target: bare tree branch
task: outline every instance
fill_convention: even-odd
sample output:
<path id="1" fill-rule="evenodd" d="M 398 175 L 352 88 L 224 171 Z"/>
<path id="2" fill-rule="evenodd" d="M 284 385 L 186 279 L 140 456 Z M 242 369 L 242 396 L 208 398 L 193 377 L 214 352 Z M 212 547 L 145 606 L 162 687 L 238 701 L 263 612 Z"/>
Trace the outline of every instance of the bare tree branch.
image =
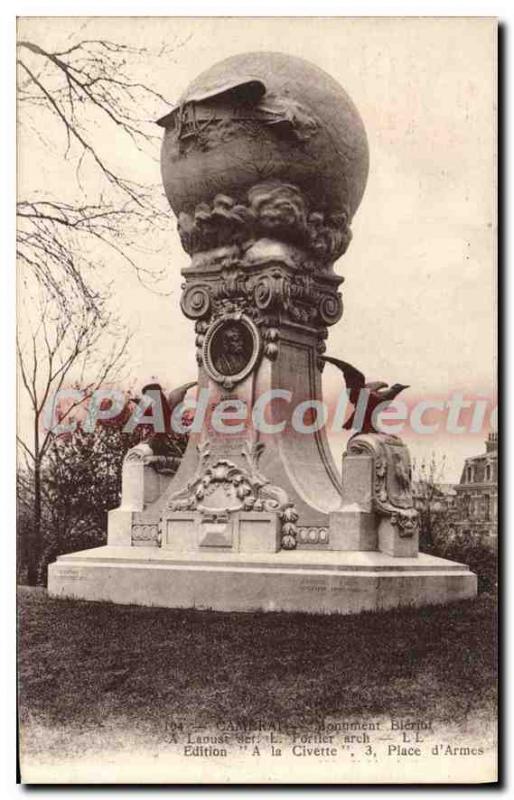
<path id="1" fill-rule="evenodd" d="M 123 163 L 131 166 L 143 157 L 157 163 L 159 137 L 154 131 L 153 121 L 165 105 L 169 110 L 170 104 L 160 93 L 128 74 L 128 60 L 149 59 L 156 56 L 143 48 L 134 48 L 106 40 L 86 39 L 63 49 L 52 51 L 36 42 L 22 40 L 18 42 L 19 90 L 19 119 L 40 139 L 40 125 L 29 124 L 35 108 L 39 116 L 46 114 L 54 118 L 65 134 L 64 160 L 69 160 L 72 171 L 67 191 L 75 184 L 78 201 L 60 200 L 49 196 L 41 198 L 21 198 L 18 204 L 18 254 L 21 266 L 29 269 L 46 289 L 66 307 L 61 281 L 63 277 L 77 294 L 82 294 L 90 307 L 95 306 L 104 295 L 98 275 L 104 248 L 106 258 L 110 250 L 125 265 L 133 269 L 143 285 L 153 286 L 163 278 L 163 270 L 149 267 L 146 254 L 156 252 L 156 232 L 168 230 L 169 218 L 160 185 L 143 184 L 140 179 L 122 173 L 118 164 L 112 163 L 112 148 L 105 147 L 114 136 L 120 136 L 122 151 L 128 153 Z M 100 197 L 91 203 L 82 180 L 87 170 L 87 183 L 103 181 Z M 94 249 L 86 244 L 89 239 L 101 247 Z M 140 155 L 135 159 L 131 147 Z"/>

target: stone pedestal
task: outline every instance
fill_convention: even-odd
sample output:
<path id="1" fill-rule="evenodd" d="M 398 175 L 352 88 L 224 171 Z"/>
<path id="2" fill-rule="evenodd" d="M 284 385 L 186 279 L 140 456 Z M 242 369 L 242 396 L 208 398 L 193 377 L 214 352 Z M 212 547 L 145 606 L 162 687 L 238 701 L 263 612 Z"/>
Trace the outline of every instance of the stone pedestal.
<path id="1" fill-rule="evenodd" d="M 111 546 L 132 546 L 132 533 L 135 520 L 135 515 L 133 511 L 124 509 L 121 507 L 108 512 L 108 544 Z"/>
<path id="2" fill-rule="evenodd" d="M 343 506 L 356 507 L 363 512 L 368 513 L 374 511 L 374 498 L 375 462 L 373 453 L 368 454 L 364 453 L 354 454 L 346 452 L 343 459 L 342 474 L 342 490 L 341 497 Z"/>
<path id="3" fill-rule="evenodd" d="M 342 502 L 340 508 L 330 514 L 330 536 L 331 548 L 345 550 L 377 550 L 394 557 L 416 557 L 418 553 L 418 524 L 417 513 L 414 509 L 411 488 L 411 468 L 408 450 L 398 437 L 372 433 L 353 436 L 343 459 L 343 479 Z"/>
<path id="4" fill-rule="evenodd" d="M 147 443 L 140 443 L 129 452 L 124 460 L 122 470 L 122 489 L 121 508 L 135 512 L 142 511 L 161 497 L 170 482 L 170 476 L 160 469 L 165 463 L 167 458 L 159 456 L 155 456 Z"/>
<path id="5" fill-rule="evenodd" d="M 375 512 L 373 495 L 374 481 L 374 459 L 372 455 L 353 455 L 345 454 L 343 461 L 341 506 L 336 510 L 331 512 L 329 516 L 330 524 L 330 549 L 339 550 L 373 551 L 378 549 L 377 527 L 378 523 Z"/>

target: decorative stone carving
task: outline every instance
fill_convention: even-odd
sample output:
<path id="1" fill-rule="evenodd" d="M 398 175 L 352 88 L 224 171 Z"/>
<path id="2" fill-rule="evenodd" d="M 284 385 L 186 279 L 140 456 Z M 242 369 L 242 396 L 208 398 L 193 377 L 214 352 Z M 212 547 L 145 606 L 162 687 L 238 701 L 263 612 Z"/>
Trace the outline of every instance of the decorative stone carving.
<path id="1" fill-rule="evenodd" d="M 261 354 L 262 344 L 258 329 L 248 316 L 237 314 L 228 314 L 212 323 L 201 341 L 203 363 L 208 374 L 214 380 L 222 384 L 225 389 L 229 390 L 237 383 L 245 378 L 255 367 Z"/>
<path id="2" fill-rule="evenodd" d="M 129 450 L 124 459 L 124 464 L 138 464 L 150 467 L 159 473 L 174 475 L 180 463 L 180 458 L 173 456 L 168 456 L 154 455 L 151 446 L 146 442 L 141 442 Z"/>
<path id="3" fill-rule="evenodd" d="M 200 284 L 194 284 L 189 286 L 184 285 L 185 288 L 180 301 L 182 310 L 186 317 L 190 319 L 200 319 L 208 315 L 211 307 L 211 298 L 209 288 Z"/>
<path id="4" fill-rule="evenodd" d="M 141 442 L 128 451 L 124 459 L 124 463 L 128 463 L 147 464 L 153 457 L 153 452 L 148 444 L 144 442 Z"/>
<path id="5" fill-rule="evenodd" d="M 161 163 L 166 194 L 177 219 L 183 248 L 191 255 L 191 264 L 183 270 L 181 309 L 195 323 L 199 384 L 207 387 L 215 404 L 230 395 L 250 408 L 260 394 L 276 387 L 292 389 L 292 402 L 321 399 L 320 376 L 329 328 L 342 317 L 343 305 L 339 288 L 344 279 L 334 272 L 334 261 L 346 251 L 351 238 L 350 223 L 364 191 L 368 166 L 367 142 L 360 116 L 344 91 L 330 77 L 304 61 L 286 55 L 261 53 L 242 56 L 215 66 L 188 87 L 175 109 L 159 122 L 165 129 Z M 243 462 L 239 442 L 256 434 L 244 428 L 238 440 L 202 431 L 200 441 L 211 436 L 213 455 L 196 454 L 192 441 L 177 483 L 182 490 L 168 492 L 163 514 L 272 513 L 279 517 L 283 548 L 296 546 L 299 513 L 310 543 L 324 547 L 328 538 L 329 510 L 336 507 L 341 484 L 323 430 L 302 439 L 288 429 L 265 464 L 270 477 L 256 476 L 258 453 Z M 241 66 L 252 65 L 249 76 Z M 229 62 L 232 74 L 224 75 Z"/>
<path id="6" fill-rule="evenodd" d="M 132 544 L 135 545 L 147 546 L 151 545 L 158 546 L 160 545 L 161 538 L 158 524 L 132 524 Z"/>
<path id="7" fill-rule="evenodd" d="M 158 121 L 165 129 L 161 161 L 163 180 L 168 199 L 176 216 L 181 218 L 181 235 L 186 249 L 191 253 L 246 239 L 248 235 L 267 236 L 296 243 L 309 248 L 316 258 L 334 259 L 346 249 L 350 238 L 349 225 L 363 195 L 368 173 L 368 147 L 363 123 L 355 106 L 341 86 L 322 70 L 302 59 L 287 54 L 261 52 L 236 55 L 214 65 L 196 78 L 184 92 L 175 109 Z M 258 188 L 263 184 L 268 188 L 280 184 L 280 190 Z"/>
<path id="8" fill-rule="evenodd" d="M 277 513 L 281 521 L 281 544 L 284 549 L 295 549 L 296 543 L 298 513 L 284 490 L 271 484 L 258 468 L 258 463 L 264 447 L 262 443 L 244 443 L 241 453 L 247 464 L 247 469 L 241 468 L 228 459 L 217 459 L 211 463 L 209 443 L 199 447 L 199 460 L 197 472 L 184 488 L 170 497 L 167 504 L 167 511 L 197 511 L 210 517 L 215 516 L 225 520 L 228 514 L 240 511 L 247 511 Z"/>
<path id="9" fill-rule="evenodd" d="M 181 212 L 178 221 L 178 230 L 183 248 L 191 255 L 228 245 L 243 245 L 261 238 L 271 238 L 305 248 L 319 264 L 317 268 L 322 269 L 323 263 L 331 263 L 344 254 L 351 240 L 351 231 L 349 225 L 349 212 L 347 208 L 337 214 L 309 209 L 305 197 L 296 185 L 275 182 L 255 184 L 248 192 L 246 204 L 239 203 L 234 199 L 225 195 L 216 195 L 211 203 L 201 202 L 192 213 Z"/>
<path id="10" fill-rule="evenodd" d="M 329 541 L 329 531 L 328 527 L 300 526 L 298 529 L 298 544 L 316 545 L 321 544 L 326 545 Z"/>
<path id="11" fill-rule="evenodd" d="M 419 513 L 414 509 L 408 509 L 393 513 L 390 518 L 391 524 L 397 528 L 400 538 L 410 538 L 414 536 L 419 526 Z"/>
<path id="12" fill-rule="evenodd" d="M 327 327 L 336 323 L 342 317 L 343 307 L 341 295 L 337 289 L 342 280 L 331 272 L 321 275 L 312 271 L 312 262 L 305 257 L 299 258 L 296 249 L 283 245 L 280 252 L 283 260 L 279 261 L 273 248 L 274 258 L 257 269 L 246 256 L 237 257 L 232 250 L 229 258 L 223 259 L 216 250 L 199 267 L 186 270 L 187 281 L 183 285 L 181 305 L 186 316 L 195 320 L 197 358 L 198 364 L 205 364 L 210 376 L 222 384 L 227 378 L 233 385 L 252 370 L 261 353 L 272 361 L 278 357 L 281 327 L 284 323 L 307 327 L 316 337 L 317 353 L 321 356 L 326 349 Z M 238 378 L 230 378 L 224 370 L 218 370 L 212 359 L 206 358 L 210 339 L 218 328 L 209 327 L 216 321 L 241 319 L 245 322 L 254 340 L 254 356 L 250 361 L 250 370 L 242 369 L 237 371 Z M 257 342 L 255 327 L 262 338 Z M 322 370 L 323 364 L 320 358 L 318 365 Z"/>
<path id="13" fill-rule="evenodd" d="M 179 107 L 178 111 L 173 117 L 176 137 L 181 144 L 183 154 L 198 151 L 205 152 L 246 132 L 252 127 L 256 133 L 262 125 L 271 126 L 280 126 L 299 141 L 307 141 L 319 131 L 319 120 L 315 117 L 303 106 L 286 95 L 278 96 L 268 93 L 264 102 L 257 103 L 267 90 L 262 82 L 253 80 L 242 80 L 240 78 L 202 94 L 200 104 L 192 98 Z M 243 89 L 248 97 L 255 96 L 256 104 L 242 108 L 222 106 L 216 103 L 216 97 L 222 92 L 235 94 Z"/>
<path id="14" fill-rule="evenodd" d="M 396 527 L 401 538 L 411 538 L 418 529 L 418 513 L 414 507 L 412 492 L 412 473 L 409 452 L 405 444 L 396 436 L 370 433 L 353 436 L 348 445 L 347 452 L 351 455 L 369 454 L 373 456 L 375 477 L 373 491 L 373 501 L 374 509 L 381 514 L 389 517 L 391 524 Z"/>

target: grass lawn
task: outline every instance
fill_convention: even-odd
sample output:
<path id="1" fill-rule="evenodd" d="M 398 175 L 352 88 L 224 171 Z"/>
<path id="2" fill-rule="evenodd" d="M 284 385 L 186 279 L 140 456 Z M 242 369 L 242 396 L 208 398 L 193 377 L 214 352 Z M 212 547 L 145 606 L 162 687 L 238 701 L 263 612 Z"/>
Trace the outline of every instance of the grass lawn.
<path id="1" fill-rule="evenodd" d="M 164 719 L 207 727 L 221 720 L 248 724 L 257 719 L 297 726 L 305 716 L 356 717 L 422 714 L 445 723 L 458 724 L 471 714 L 487 718 L 495 715 L 496 654 L 496 601 L 487 595 L 447 606 L 365 613 L 349 616 L 315 616 L 304 614 L 229 613 L 151 608 L 49 599 L 44 590 L 21 589 L 19 595 L 19 657 L 20 717 L 27 750 L 42 748 L 41 738 L 31 732 L 54 729 L 61 732 L 54 746 L 73 747 L 65 731 L 130 730 L 135 735 L 160 736 Z"/>

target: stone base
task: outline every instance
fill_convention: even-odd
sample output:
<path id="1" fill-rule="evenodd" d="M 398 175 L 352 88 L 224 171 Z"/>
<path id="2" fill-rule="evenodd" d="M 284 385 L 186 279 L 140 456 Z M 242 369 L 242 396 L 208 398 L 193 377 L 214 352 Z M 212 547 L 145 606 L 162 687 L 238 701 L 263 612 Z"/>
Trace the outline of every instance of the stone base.
<path id="1" fill-rule="evenodd" d="M 419 532 L 416 530 L 411 536 L 403 537 L 400 535 L 398 527 L 392 524 L 390 518 L 381 518 L 378 529 L 378 549 L 385 554 L 395 557 L 415 557 L 418 552 L 419 542 Z"/>
<path id="2" fill-rule="evenodd" d="M 106 546 L 59 557 L 48 569 L 48 588 L 50 596 L 160 607 L 208 609 L 223 611 L 274 611 L 347 614 L 361 611 L 444 603 L 476 596 L 478 578 L 464 565 L 422 554 L 415 558 L 395 558 L 379 552 L 280 551 L 276 553 L 176 552 L 155 548 Z"/>
<path id="3" fill-rule="evenodd" d="M 377 523 L 375 513 L 361 510 L 357 504 L 351 504 L 329 513 L 329 549 L 343 551 L 374 551 L 378 549 Z"/>

